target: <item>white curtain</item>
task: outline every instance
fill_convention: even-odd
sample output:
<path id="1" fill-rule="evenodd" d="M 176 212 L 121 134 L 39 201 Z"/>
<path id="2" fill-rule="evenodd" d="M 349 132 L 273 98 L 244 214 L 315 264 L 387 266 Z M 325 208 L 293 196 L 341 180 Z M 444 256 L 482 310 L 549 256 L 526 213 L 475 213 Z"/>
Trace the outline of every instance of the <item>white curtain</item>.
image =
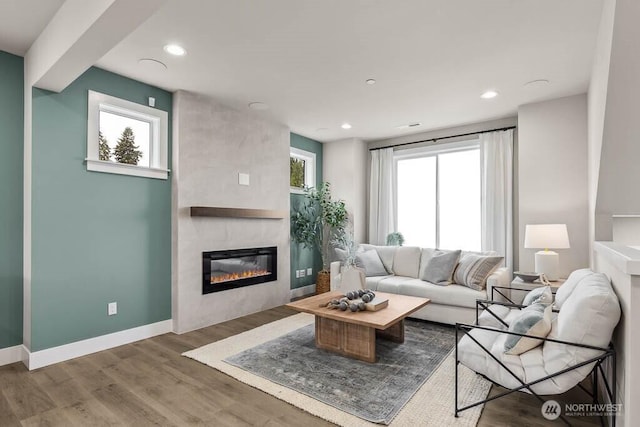
<path id="1" fill-rule="evenodd" d="M 376 245 L 384 245 L 386 242 L 386 237 L 390 232 L 394 231 L 395 225 L 395 207 L 393 167 L 393 147 L 371 151 L 370 185 L 369 210 L 369 218 L 368 237 L 369 243 Z"/>
<path id="2" fill-rule="evenodd" d="M 482 251 L 495 251 L 505 256 L 505 265 L 511 272 L 513 268 L 513 214 L 512 210 L 513 198 L 513 129 L 503 131 L 488 132 L 480 134 L 480 146 L 482 173 Z"/>

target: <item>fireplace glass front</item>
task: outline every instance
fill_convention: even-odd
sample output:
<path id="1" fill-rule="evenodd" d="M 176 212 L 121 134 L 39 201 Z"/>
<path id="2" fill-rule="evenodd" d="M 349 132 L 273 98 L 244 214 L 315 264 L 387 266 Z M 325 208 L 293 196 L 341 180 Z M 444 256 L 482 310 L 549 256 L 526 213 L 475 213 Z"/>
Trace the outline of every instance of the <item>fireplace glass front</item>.
<path id="1" fill-rule="evenodd" d="M 268 282 L 277 280 L 277 247 L 258 248 L 203 252 L 203 294 L 221 291 Z"/>

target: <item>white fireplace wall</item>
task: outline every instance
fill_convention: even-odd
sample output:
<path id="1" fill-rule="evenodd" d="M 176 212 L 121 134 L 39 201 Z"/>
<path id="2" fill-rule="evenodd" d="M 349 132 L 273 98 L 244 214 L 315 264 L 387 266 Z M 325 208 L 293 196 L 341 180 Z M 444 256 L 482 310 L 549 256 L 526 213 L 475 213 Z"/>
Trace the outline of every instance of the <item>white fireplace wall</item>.
<path id="1" fill-rule="evenodd" d="M 289 211 L 289 130 L 281 125 L 261 118 L 251 111 L 238 111 L 223 105 L 212 98 L 184 91 L 177 91 L 173 98 L 173 166 L 172 170 L 173 192 L 172 212 L 173 226 L 172 304 L 174 331 L 182 333 L 287 303 L 290 289 L 289 222 L 288 214 L 284 219 L 256 219 L 191 217 L 189 207 L 196 206 L 266 209 Z M 202 295 L 202 251 L 278 246 L 278 281 Z M 239 173 L 249 174 L 250 186 L 239 185 Z"/>

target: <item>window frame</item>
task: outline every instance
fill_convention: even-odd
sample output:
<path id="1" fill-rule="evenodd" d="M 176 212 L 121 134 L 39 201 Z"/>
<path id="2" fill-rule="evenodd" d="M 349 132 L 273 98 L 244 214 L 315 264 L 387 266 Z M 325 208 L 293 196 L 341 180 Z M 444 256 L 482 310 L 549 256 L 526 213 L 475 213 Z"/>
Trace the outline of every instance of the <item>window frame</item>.
<path id="1" fill-rule="evenodd" d="M 398 215 L 397 211 L 398 207 L 398 193 L 397 189 L 398 183 L 398 161 L 429 157 L 435 157 L 435 174 L 436 178 L 435 201 L 435 248 L 440 248 L 440 189 L 439 166 L 439 160 L 438 155 L 443 154 L 475 150 L 480 150 L 480 142 L 479 138 L 474 138 L 448 143 L 439 143 L 421 147 L 405 149 L 394 151 L 393 166 L 393 185 L 395 190 L 393 195 L 394 199 L 393 201 L 396 212 L 394 215 L 394 226 L 397 231 L 398 227 Z"/>
<path id="2" fill-rule="evenodd" d="M 312 188 L 316 186 L 316 154 L 312 152 L 301 149 L 294 147 L 290 147 L 290 158 L 300 159 L 305 161 L 305 182 L 304 184 L 305 188 Z M 292 187 L 290 184 L 290 192 L 297 194 L 304 194 L 305 192 L 303 188 Z"/>
<path id="3" fill-rule="evenodd" d="M 86 165 L 88 171 L 118 174 L 166 180 L 170 171 L 168 167 L 168 112 L 90 90 L 88 94 L 87 150 Z M 145 166 L 126 164 L 110 161 L 99 160 L 99 144 L 100 116 L 101 112 L 113 114 L 139 121 L 149 123 L 149 167 Z"/>

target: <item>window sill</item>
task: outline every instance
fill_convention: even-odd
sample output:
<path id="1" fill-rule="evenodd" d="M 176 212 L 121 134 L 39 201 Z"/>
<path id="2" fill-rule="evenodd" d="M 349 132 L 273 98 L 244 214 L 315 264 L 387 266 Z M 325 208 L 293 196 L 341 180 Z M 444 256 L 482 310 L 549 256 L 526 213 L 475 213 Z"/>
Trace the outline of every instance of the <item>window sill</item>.
<path id="1" fill-rule="evenodd" d="M 290 187 L 290 193 L 295 194 L 299 194 L 304 195 L 306 190 L 297 188 L 293 187 Z"/>
<path id="2" fill-rule="evenodd" d="M 118 163 L 107 161 L 89 159 L 85 159 L 87 166 L 87 170 L 90 171 L 126 175 L 167 180 L 170 170 L 166 169 L 154 168 L 149 168 L 141 166 Z"/>

